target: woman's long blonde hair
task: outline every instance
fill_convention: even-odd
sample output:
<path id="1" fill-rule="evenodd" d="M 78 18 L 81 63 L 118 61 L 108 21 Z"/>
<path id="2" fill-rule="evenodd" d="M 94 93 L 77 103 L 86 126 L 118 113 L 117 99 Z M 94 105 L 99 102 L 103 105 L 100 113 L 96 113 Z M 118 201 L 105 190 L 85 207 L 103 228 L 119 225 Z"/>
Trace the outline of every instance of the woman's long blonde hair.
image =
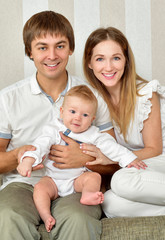
<path id="1" fill-rule="evenodd" d="M 136 82 L 137 79 L 140 80 L 140 84 L 148 82 L 136 74 L 134 56 L 130 46 L 124 34 L 117 29 L 112 27 L 107 28 L 100 28 L 91 33 L 86 42 L 84 51 L 83 62 L 84 74 L 91 86 L 98 90 L 98 91 L 103 97 L 107 104 L 109 108 L 110 113 L 112 122 L 114 122 L 120 127 L 120 131 L 123 135 L 125 140 L 126 140 L 127 131 L 131 121 L 134 117 L 134 114 L 136 102 L 136 96 L 139 95 L 138 92 Z M 114 106 L 112 102 L 111 97 L 108 91 L 104 85 L 98 80 L 94 74 L 92 69 L 89 68 L 89 64 L 92 56 L 94 47 L 101 42 L 106 40 L 110 40 L 114 41 L 119 44 L 125 57 L 126 62 L 124 72 L 121 81 L 120 101 L 118 106 Z"/>

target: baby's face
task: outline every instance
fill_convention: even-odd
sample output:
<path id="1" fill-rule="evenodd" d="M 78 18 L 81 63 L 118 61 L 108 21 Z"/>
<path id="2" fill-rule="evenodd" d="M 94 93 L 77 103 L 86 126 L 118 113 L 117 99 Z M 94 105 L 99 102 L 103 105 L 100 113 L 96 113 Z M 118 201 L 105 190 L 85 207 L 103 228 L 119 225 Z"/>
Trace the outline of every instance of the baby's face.
<path id="1" fill-rule="evenodd" d="M 86 131 L 91 125 L 91 124 L 95 118 L 95 110 L 93 105 L 92 102 L 88 101 L 76 96 L 68 96 L 63 107 L 61 107 L 60 112 L 60 116 L 63 120 L 64 125 L 68 128 L 73 132 L 76 133 L 80 133 Z"/>

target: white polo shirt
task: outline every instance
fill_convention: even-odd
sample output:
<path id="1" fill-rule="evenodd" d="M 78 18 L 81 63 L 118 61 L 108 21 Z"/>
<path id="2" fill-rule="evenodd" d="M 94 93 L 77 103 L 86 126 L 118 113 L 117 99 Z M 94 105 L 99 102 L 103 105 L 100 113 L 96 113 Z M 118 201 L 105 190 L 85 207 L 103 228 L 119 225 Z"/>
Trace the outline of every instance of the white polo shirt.
<path id="1" fill-rule="evenodd" d="M 59 117 L 59 111 L 62 104 L 65 93 L 72 87 L 77 85 L 84 84 L 88 84 L 83 80 L 74 76 L 68 76 L 68 83 L 65 90 L 60 94 L 58 99 L 54 103 L 51 97 L 45 94 L 40 87 L 36 79 L 36 73 L 30 77 L 14 84 L 0 91 L 0 138 L 11 139 L 7 151 L 8 151 L 24 145 L 30 144 L 41 134 L 41 130 L 43 126 L 52 119 L 52 115 Z M 113 127 L 110 122 L 109 111 L 106 104 L 96 91 L 94 92 L 98 100 L 98 109 L 96 119 L 94 125 L 98 126 L 102 132 L 108 130 Z M 42 177 L 44 173 L 44 169 L 42 170 L 35 171 L 32 173 L 32 177 L 28 178 L 20 176 L 16 170 L 3 176 L 3 187 L 12 182 L 25 182 L 33 185 Z"/>

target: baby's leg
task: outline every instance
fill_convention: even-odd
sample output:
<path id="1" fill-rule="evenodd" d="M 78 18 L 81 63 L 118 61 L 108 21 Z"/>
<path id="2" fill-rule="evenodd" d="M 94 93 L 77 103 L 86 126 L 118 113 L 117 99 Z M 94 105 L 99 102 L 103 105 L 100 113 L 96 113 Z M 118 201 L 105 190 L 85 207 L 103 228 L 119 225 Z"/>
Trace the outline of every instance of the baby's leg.
<path id="1" fill-rule="evenodd" d="M 54 182 L 50 177 L 43 177 L 34 187 L 34 191 L 33 196 L 36 207 L 41 217 L 45 224 L 46 229 L 49 233 L 55 224 L 55 220 L 51 214 L 50 208 L 51 204 L 51 200 L 55 200 L 58 196 L 58 191 L 57 187 Z"/>
<path id="2" fill-rule="evenodd" d="M 82 195 L 80 201 L 82 204 L 89 205 L 95 205 L 100 204 L 103 202 L 104 198 L 104 196 L 102 192 L 100 192 L 101 181 L 101 177 L 100 174 L 93 172 L 85 172 L 75 180 L 74 185 L 75 191 L 78 192 L 82 192 Z"/>

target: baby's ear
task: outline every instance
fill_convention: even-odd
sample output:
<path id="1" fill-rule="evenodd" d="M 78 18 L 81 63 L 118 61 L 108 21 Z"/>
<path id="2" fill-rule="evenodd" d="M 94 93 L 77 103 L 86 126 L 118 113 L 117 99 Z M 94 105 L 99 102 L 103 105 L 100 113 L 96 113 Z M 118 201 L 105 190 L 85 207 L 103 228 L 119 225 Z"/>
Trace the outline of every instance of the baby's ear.
<path id="1" fill-rule="evenodd" d="M 61 105 L 60 110 L 60 117 L 62 120 L 63 114 L 63 107 Z"/>
<path id="2" fill-rule="evenodd" d="M 93 116 L 92 121 L 93 122 L 96 118 L 96 116 Z"/>

